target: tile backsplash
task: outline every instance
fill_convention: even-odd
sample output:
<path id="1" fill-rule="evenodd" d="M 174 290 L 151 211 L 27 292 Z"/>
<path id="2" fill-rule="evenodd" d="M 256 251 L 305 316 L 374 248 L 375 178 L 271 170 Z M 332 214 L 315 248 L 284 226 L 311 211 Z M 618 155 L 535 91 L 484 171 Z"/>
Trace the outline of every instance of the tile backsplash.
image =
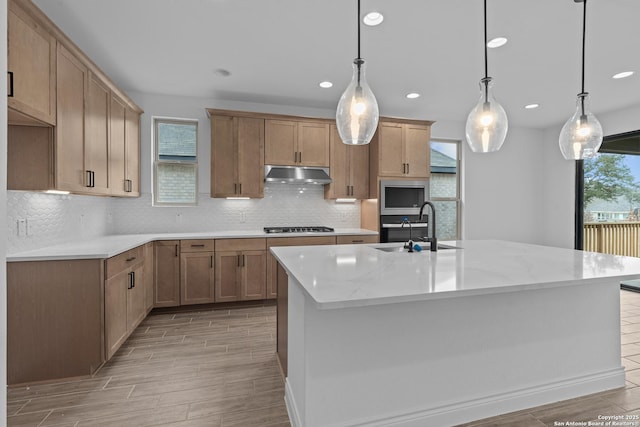
<path id="1" fill-rule="evenodd" d="M 108 234 L 121 234 L 239 230 L 256 230 L 266 226 L 323 225 L 338 228 L 360 228 L 360 203 L 340 204 L 324 199 L 324 187 L 315 185 L 303 186 L 281 184 L 265 185 L 264 199 L 243 200 L 212 199 L 208 194 L 199 194 L 198 207 L 152 207 L 152 194 L 143 194 L 138 198 L 116 198 L 69 195 L 56 195 L 15 191 L 8 191 L 8 241 L 7 250 L 9 254 L 76 240 L 84 240 Z M 19 220 L 26 220 L 22 225 Z"/>

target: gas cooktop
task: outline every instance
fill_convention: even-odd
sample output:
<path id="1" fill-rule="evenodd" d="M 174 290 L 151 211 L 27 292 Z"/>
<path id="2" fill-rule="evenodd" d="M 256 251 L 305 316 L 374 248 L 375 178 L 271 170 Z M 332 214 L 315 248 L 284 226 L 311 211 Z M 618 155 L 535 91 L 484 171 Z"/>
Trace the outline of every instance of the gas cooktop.
<path id="1" fill-rule="evenodd" d="M 333 232 L 334 230 L 333 228 L 324 226 L 296 226 L 294 227 L 264 227 L 265 233 L 294 233 L 317 232 Z"/>

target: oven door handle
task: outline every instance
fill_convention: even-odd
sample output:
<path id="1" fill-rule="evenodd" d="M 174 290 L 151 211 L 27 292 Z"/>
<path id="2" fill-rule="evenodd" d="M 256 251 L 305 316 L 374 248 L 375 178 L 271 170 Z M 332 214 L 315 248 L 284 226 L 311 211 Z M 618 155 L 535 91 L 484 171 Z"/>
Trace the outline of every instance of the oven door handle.
<path id="1" fill-rule="evenodd" d="M 402 224 L 396 223 L 392 223 L 388 224 L 382 224 L 382 228 L 402 228 Z M 428 227 L 428 223 L 411 223 L 411 227 L 416 228 L 426 228 Z"/>

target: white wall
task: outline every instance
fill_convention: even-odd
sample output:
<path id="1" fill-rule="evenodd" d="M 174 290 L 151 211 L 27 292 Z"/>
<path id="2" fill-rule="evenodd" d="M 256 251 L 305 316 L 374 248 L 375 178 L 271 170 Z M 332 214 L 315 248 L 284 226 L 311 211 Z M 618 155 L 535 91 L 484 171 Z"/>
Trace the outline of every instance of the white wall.
<path id="1" fill-rule="evenodd" d="M 7 331 L 6 324 L 7 311 L 6 274 L 6 251 L 7 231 L 6 227 L 0 227 L 0 384 L 7 385 L 6 364 Z M 0 171 L 7 171 L 7 98 L 6 85 L 0 85 L 0 130 Z M 6 75 L 7 67 L 7 54 L 6 50 L 7 42 L 7 0 L 0 0 L 0 47 L 0 70 L 2 75 Z M 6 173 L 0 173 L 0 224 L 6 223 L 7 214 L 6 207 Z M 0 425 L 6 425 L 6 386 L 1 386 L 0 391 Z"/>
<path id="2" fill-rule="evenodd" d="M 462 160 L 463 232 L 463 239 L 498 239 L 532 243 L 543 243 L 544 239 L 539 230 L 538 205 L 543 189 L 539 177 L 542 155 L 539 149 L 543 143 L 543 132 L 539 130 L 511 127 L 504 144 L 500 151 L 493 153 L 480 154 L 471 152 L 466 142 L 464 132 L 464 122 L 453 122 L 443 121 L 434 123 L 432 130 L 432 138 L 450 138 L 462 140 L 463 150 Z"/>

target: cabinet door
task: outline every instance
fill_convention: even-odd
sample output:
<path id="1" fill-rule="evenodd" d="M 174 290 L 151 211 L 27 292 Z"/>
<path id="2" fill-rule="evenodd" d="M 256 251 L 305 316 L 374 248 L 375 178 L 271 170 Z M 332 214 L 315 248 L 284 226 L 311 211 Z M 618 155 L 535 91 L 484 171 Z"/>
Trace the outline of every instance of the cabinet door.
<path id="1" fill-rule="evenodd" d="M 56 39 L 36 22 L 19 6 L 15 2 L 10 0 L 8 4 L 8 71 L 13 73 L 13 97 L 8 97 L 8 107 L 14 109 L 43 122 L 56 125 Z"/>
<path id="2" fill-rule="evenodd" d="M 236 251 L 215 252 L 215 302 L 221 302 L 236 301 L 240 299 L 240 280 L 241 256 L 241 252 Z"/>
<path id="3" fill-rule="evenodd" d="M 133 268 L 131 272 L 131 282 L 127 294 L 127 329 L 129 334 L 135 329 L 146 316 L 145 303 L 145 274 L 144 263 L 139 263 L 137 267 Z"/>
<path id="4" fill-rule="evenodd" d="M 237 154 L 235 138 L 235 130 L 236 124 L 234 118 L 229 116 L 211 116 L 210 120 L 211 126 L 211 197 L 224 197 L 235 196 L 237 192 L 237 179 L 236 174 Z"/>
<path id="5" fill-rule="evenodd" d="M 127 299 L 130 283 L 129 269 L 127 269 L 109 279 L 105 283 L 105 322 L 106 360 L 110 359 L 117 350 L 126 339 L 128 335 L 127 308 Z"/>
<path id="6" fill-rule="evenodd" d="M 266 298 L 266 288 L 265 284 L 266 272 L 266 251 L 244 251 L 242 254 L 243 259 L 241 273 L 241 300 L 258 300 Z"/>
<path id="7" fill-rule="evenodd" d="M 406 169 L 403 153 L 403 129 L 401 124 L 384 123 L 380 123 L 378 128 L 379 140 L 379 156 L 377 160 L 379 163 L 379 176 L 403 176 Z"/>
<path id="8" fill-rule="evenodd" d="M 153 261 L 154 257 L 153 242 L 151 242 L 144 245 L 144 269 L 145 267 L 144 274 L 145 302 L 145 310 L 147 313 L 153 308 L 154 300 L 154 288 L 153 273 L 154 265 Z"/>
<path id="9" fill-rule="evenodd" d="M 305 166 L 329 167 L 329 149 L 330 131 L 328 123 L 316 123 L 298 122 L 298 161 L 300 165 Z"/>
<path id="10" fill-rule="evenodd" d="M 190 252 L 181 254 L 181 305 L 208 303 L 212 303 L 215 299 L 214 292 L 214 257 L 213 252 Z"/>
<path id="11" fill-rule="evenodd" d="M 128 196 L 137 197 L 140 195 L 140 114 L 127 106 L 125 113 L 125 142 L 126 150 L 125 154 L 126 170 L 125 192 Z"/>
<path id="12" fill-rule="evenodd" d="M 349 177 L 349 156 L 348 151 L 349 147 L 343 143 L 335 125 L 331 125 L 330 138 L 330 172 L 333 182 L 329 184 L 325 185 L 325 198 L 332 199 L 350 197 L 351 183 Z"/>
<path id="13" fill-rule="evenodd" d="M 270 165 L 297 165 L 298 149 L 297 150 L 298 132 L 297 122 L 293 121 L 272 120 L 268 119 L 265 122 L 265 164 Z"/>
<path id="14" fill-rule="evenodd" d="M 369 199 L 369 182 L 370 178 L 369 173 L 369 145 L 360 145 L 358 146 L 348 146 L 349 156 L 349 179 L 351 187 L 351 197 L 358 199 Z"/>
<path id="15" fill-rule="evenodd" d="M 58 43 L 57 60 L 57 114 L 56 137 L 56 189 L 80 192 L 86 192 L 85 185 L 89 183 L 85 178 L 84 151 L 84 103 L 85 97 L 87 68 L 63 46 Z"/>
<path id="16" fill-rule="evenodd" d="M 125 123 L 126 119 L 125 114 L 126 109 L 124 102 L 115 95 L 110 95 L 110 102 L 111 111 L 110 122 L 110 129 L 111 133 L 110 142 L 110 169 L 111 173 L 110 182 L 111 195 L 126 195 L 126 166 Z"/>
<path id="17" fill-rule="evenodd" d="M 92 174 L 89 191 L 101 194 L 108 194 L 109 190 L 108 172 L 109 164 L 109 122 L 110 92 L 109 88 L 95 75 L 89 71 L 87 85 L 87 98 L 85 114 L 85 168 L 87 172 Z M 113 137 L 114 131 L 112 127 L 111 132 Z"/>
<path id="18" fill-rule="evenodd" d="M 238 194 L 245 197 L 262 198 L 264 194 L 264 119 L 239 117 L 237 120 L 237 170 Z"/>
<path id="19" fill-rule="evenodd" d="M 154 307 L 172 307 L 180 305 L 180 278 L 179 245 L 179 241 L 156 241 L 154 245 Z"/>
<path id="20" fill-rule="evenodd" d="M 405 160 L 408 169 L 405 176 L 413 177 L 428 178 L 430 174 L 430 161 L 429 157 L 430 151 L 430 128 L 427 126 L 411 125 L 405 125 Z"/>

